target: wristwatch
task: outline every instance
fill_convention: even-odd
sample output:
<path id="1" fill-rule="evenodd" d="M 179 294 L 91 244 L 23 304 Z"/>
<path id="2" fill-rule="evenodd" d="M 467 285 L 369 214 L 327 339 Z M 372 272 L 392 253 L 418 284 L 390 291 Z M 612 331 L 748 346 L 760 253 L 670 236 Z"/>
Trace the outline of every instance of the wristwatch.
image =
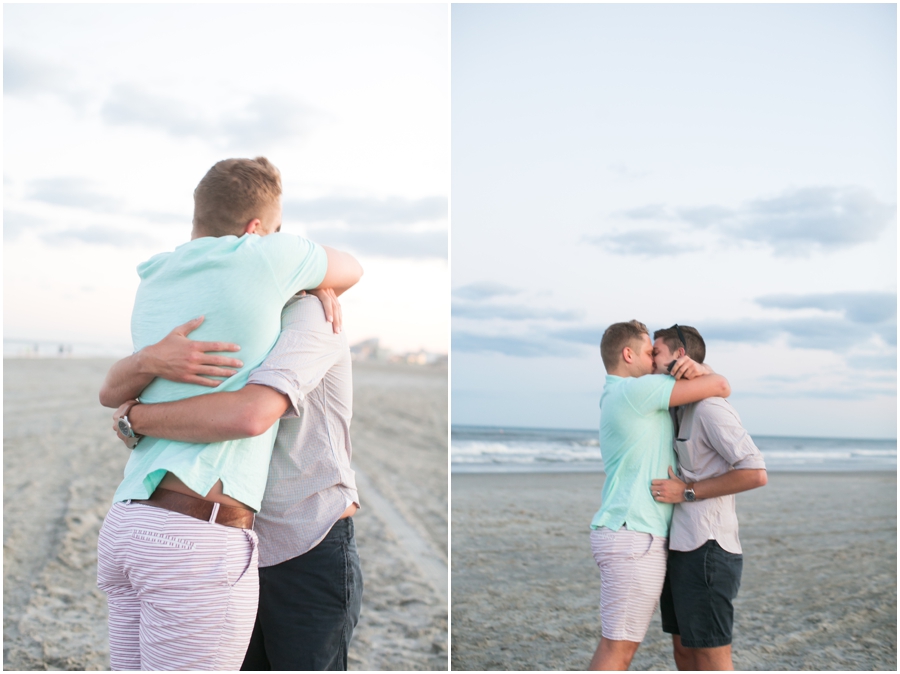
<path id="1" fill-rule="evenodd" d="M 129 419 L 128 416 L 134 406 L 140 403 L 139 399 L 135 399 L 127 402 L 123 414 L 118 420 L 117 424 L 120 432 L 126 437 L 132 439 L 134 443 L 129 443 L 128 445 L 130 449 L 134 449 L 143 436 L 134 432 Z"/>
<path id="2" fill-rule="evenodd" d="M 695 502 L 696 498 L 695 493 L 693 487 L 693 483 L 689 483 L 686 487 L 684 491 L 684 498 L 686 502 Z"/>

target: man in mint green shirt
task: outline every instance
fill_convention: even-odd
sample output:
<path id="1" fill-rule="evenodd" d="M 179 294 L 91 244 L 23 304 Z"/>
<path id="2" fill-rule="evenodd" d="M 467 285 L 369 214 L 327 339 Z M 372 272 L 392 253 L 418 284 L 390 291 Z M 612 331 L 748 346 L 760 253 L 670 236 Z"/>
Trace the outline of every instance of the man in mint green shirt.
<path id="1" fill-rule="evenodd" d="M 111 668 L 117 669 L 164 670 L 239 670 L 255 621 L 258 594 L 257 539 L 252 527 L 264 490 L 277 425 L 257 437 L 206 444 L 144 437 L 135 446 L 98 540 L 98 585 L 108 594 Z M 140 394 L 147 402 L 173 401 L 217 390 L 239 390 L 279 337 L 282 307 L 297 291 L 318 289 L 326 302 L 356 283 L 363 271 L 350 255 L 324 248 L 302 238 L 281 233 L 281 183 L 279 171 L 264 158 L 223 160 L 212 167 L 196 188 L 192 239 L 172 252 L 155 256 L 137 268 L 141 278 L 132 319 L 132 333 L 136 354 L 113 366 L 101 392 L 101 403 L 115 408 Z M 159 368 L 144 368 L 147 358 L 166 361 L 167 345 L 184 341 L 191 330 L 197 338 L 193 369 L 180 363 L 170 363 L 177 374 L 166 381 Z M 125 405 L 118 427 L 128 436 L 130 405 Z M 235 351 L 239 342 L 242 362 L 209 352 Z M 326 313 L 337 319 L 335 304 L 329 304 Z"/>
<path id="2" fill-rule="evenodd" d="M 669 466 L 674 467 L 673 430 L 668 408 L 714 396 L 728 397 L 730 389 L 725 379 L 687 357 L 678 359 L 669 376 L 653 376 L 653 346 L 646 326 L 638 321 L 612 324 L 604 333 L 601 343 L 601 354 L 607 374 L 601 405 L 600 444 L 606 478 L 602 493 L 602 504 L 591 523 L 592 550 L 601 572 L 601 611 L 602 637 L 590 664 L 590 670 L 626 670 L 645 634 L 662 589 L 666 566 L 666 544 L 673 509 L 670 505 L 656 502 L 647 488 L 649 480 L 667 477 Z"/>

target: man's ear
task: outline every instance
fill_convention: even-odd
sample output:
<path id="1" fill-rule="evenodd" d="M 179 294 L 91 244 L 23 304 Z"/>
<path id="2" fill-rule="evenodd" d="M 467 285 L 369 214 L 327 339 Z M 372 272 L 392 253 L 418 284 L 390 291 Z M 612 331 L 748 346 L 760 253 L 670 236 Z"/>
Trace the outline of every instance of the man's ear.
<path id="1" fill-rule="evenodd" d="M 634 351 L 629 347 L 627 346 L 622 349 L 622 357 L 626 364 L 631 364 L 634 360 Z"/>
<path id="2" fill-rule="evenodd" d="M 687 355 L 685 350 L 683 347 L 679 347 L 675 355 L 676 359 L 684 356 Z"/>
<path id="3" fill-rule="evenodd" d="M 251 234 L 256 233 L 261 225 L 261 220 L 257 218 L 252 220 L 246 224 L 244 230 L 244 234 Z"/>

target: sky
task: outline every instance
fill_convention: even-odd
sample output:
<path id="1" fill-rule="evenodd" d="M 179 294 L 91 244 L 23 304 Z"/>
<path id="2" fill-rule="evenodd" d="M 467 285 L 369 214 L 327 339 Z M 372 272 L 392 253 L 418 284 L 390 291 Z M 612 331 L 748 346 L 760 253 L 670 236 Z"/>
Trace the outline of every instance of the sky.
<path id="1" fill-rule="evenodd" d="M 897 140 L 896 6 L 892 5 L 701 5 L 453 5 L 451 38 L 452 346 L 452 424 L 557 428 L 596 428 L 605 373 L 599 353 L 599 340 L 609 323 L 638 319 L 652 331 L 678 323 L 696 327 L 707 340 L 707 363 L 730 380 L 733 403 L 751 434 L 895 439 L 897 424 L 896 222 Z"/>
<path id="2" fill-rule="evenodd" d="M 74 343 L 74 350 L 130 351 L 130 314 L 139 281 L 135 267 L 154 254 L 173 249 L 190 239 L 194 187 L 213 164 L 223 158 L 266 156 L 282 171 L 284 230 L 354 253 L 366 271 L 361 283 L 342 297 L 346 333 L 351 343 L 374 337 L 395 351 L 425 350 L 447 353 L 449 346 L 448 196 L 449 192 L 449 11 L 447 5 L 12 5 L 4 5 L 4 339 Z"/>

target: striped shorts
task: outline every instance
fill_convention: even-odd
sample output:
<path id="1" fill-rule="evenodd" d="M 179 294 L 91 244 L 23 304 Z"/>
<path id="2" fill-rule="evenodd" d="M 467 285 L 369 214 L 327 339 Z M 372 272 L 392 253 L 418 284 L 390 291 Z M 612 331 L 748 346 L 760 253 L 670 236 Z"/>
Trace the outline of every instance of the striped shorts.
<path id="1" fill-rule="evenodd" d="M 215 524 L 152 506 L 127 501 L 114 503 L 98 535 L 98 587 L 108 594 L 110 662 L 112 670 L 239 670 L 252 633 L 258 603 L 257 538 L 253 531 Z"/>
<path id="2" fill-rule="evenodd" d="M 591 531 L 591 544 L 593 556 L 601 571 L 601 591 L 600 604 L 602 636 L 611 640 L 622 640 L 640 643 L 646 634 L 652 616 L 660 597 L 666 573 L 667 551 L 667 538 L 629 530 L 624 527 L 616 531 L 601 527 Z"/>

